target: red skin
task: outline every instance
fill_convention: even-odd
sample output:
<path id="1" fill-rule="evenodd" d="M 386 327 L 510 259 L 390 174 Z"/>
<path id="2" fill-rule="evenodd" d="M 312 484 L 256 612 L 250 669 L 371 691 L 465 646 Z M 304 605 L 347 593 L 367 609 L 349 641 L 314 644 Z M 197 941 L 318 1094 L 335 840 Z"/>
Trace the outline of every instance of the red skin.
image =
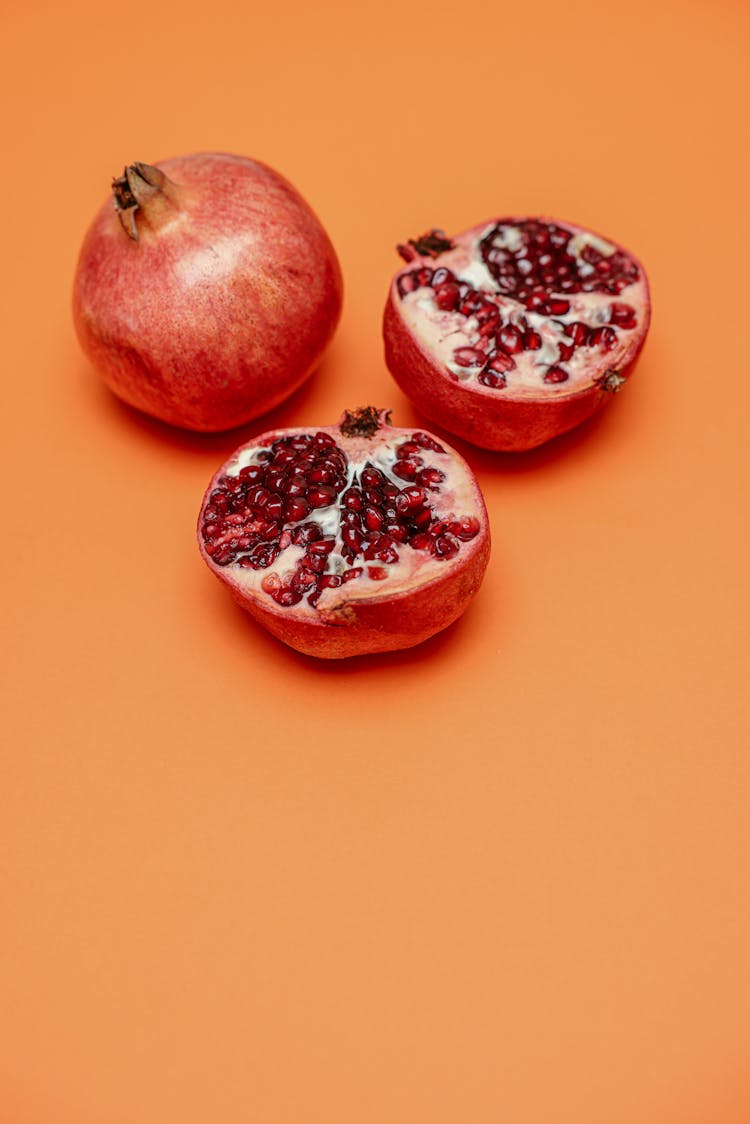
<path id="1" fill-rule="evenodd" d="M 513 398 L 511 389 L 497 391 L 483 386 L 475 380 L 467 384 L 457 381 L 408 328 L 401 314 L 402 302 L 397 289 L 398 276 L 417 268 L 422 261 L 434 269 L 440 264 L 439 258 L 416 258 L 394 276 L 385 310 L 383 327 L 386 363 L 393 377 L 407 396 L 426 416 L 452 433 L 479 447 L 494 451 L 525 451 L 536 447 L 582 423 L 614 397 L 614 389 L 594 380 L 572 392 L 559 392 Z M 645 340 L 650 316 L 648 289 L 641 333 L 634 338 L 616 372 L 620 379 L 628 379 Z M 456 238 L 463 238 L 487 227 L 485 223 Z M 565 223 L 566 228 L 577 229 L 572 223 Z"/>
<path id="2" fill-rule="evenodd" d="M 396 591 L 387 578 L 367 597 L 358 581 L 347 582 L 336 590 L 337 598 L 327 609 L 321 608 L 315 617 L 303 616 L 293 607 L 281 607 L 259 590 L 249 589 L 240 583 L 232 566 L 218 567 L 206 552 L 200 530 L 203 509 L 224 471 L 223 465 L 212 478 L 204 497 L 198 522 L 198 542 L 202 557 L 216 577 L 228 587 L 239 604 L 257 621 L 276 637 L 300 652 L 325 659 L 336 659 L 413 647 L 447 627 L 461 616 L 480 587 L 490 556 L 490 528 L 484 500 L 477 484 L 474 515 L 480 520 L 480 530 L 475 538 L 462 544 L 459 555 L 443 564 L 438 575 L 427 582 Z M 311 432 L 310 426 L 263 433 L 247 444 L 252 447 L 269 446 L 280 437 L 293 433 Z M 313 428 L 331 434 L 345 451 L 353 442 L 342 439 L 338 426 Z M 461 457 L 441 440 L 443 447 L 468 469 Z M 414 431 L 404 429 L 397 431 L 405 436 Z"/>
<path id="3" fill-rule="evenodd" d="M 164 160 L 157 165 L 174 185 L 173 199 L 156 213 L 137 212 L 138 242 L 128 236 L 110 200 L 102 206 L 84 240 L 74 283 L 74 321 L 81 345 L 109 387 L 130 405 L 171 424 L 200 431 L 218 431 L 237 426 L 275 407 L 301 385 L 316 367 L 338 323 L 342 299 L 341 272 L 330 240 L 310 208 L 287 181 L 264 165 L 242 157 L 209 153 Z"/>

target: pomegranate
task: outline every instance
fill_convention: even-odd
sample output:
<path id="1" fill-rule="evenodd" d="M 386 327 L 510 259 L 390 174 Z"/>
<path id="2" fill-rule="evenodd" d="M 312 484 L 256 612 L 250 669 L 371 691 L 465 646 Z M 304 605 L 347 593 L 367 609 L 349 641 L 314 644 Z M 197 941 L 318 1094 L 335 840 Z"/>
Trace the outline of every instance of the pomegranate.
<path id="1" fill-rule="evenodd" d="M 339 265 L 329 238 L 304 200 L 284 178 L 263 164 L 233 154 L 203 153 L 168 159 L 154 166 L 134 162 L 112 184 L 114 198 L 102 207 L 85 236 L 74 281 L 74 320 L 81 345 L 109 387 L 130 405 L 171 424 L 199 431 L 218 431 L 242 424 L 281 403 L 312 373 L 335 330 L 341 310 L 342 284 Z"/>
<path id="2" fill-rule="evenodd" d="M 245 609 L 274 635 L 301 652 L 329 659 L 399 649 L 417 644 L 456 621 L 479 588 L 489 558 L 490 532 L 484 501 L 472 470 L 455 451 L 426 432 L 390 427 L 388 412 L 369 407 L 345 413 L 339 425 L 320 429 L 298 428 L 267 432 L 237 450 L 213 477 L 203 501 L 198 522 L 198 541 L 204 560 Z"/>
<path id="3" fill-rule="evenodd" d="M 649 285 L 643 267 L 628 251 L 595 233 L 570 223 L 528 217 L 492 219 L 449 240 L 436 230 L 397 248 L 407 263 L 394 277 L 385 311 L 384 332 L 387 364 L 396 381 L 419 409 L 450 432 L 489 450 L 520 451 L 537 446 L 583 422 L 624 386 L 645 339 L 650 317 Z"/>

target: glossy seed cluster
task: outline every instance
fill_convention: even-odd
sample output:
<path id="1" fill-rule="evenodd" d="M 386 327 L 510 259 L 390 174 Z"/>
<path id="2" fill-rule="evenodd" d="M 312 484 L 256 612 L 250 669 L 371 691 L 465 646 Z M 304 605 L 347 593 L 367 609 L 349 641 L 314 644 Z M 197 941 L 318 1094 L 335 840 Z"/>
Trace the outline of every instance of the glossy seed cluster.
<path id="1" fill-rule="evenodd" d="M 455 348 L 452 362 L 468 376 L 474 375 L 482 385 L 499 390 L 507 386 L 509 373 L 516 369 L 519 354 L 539 352 L 544 344 L 539 329 L 545 319 L 555 328 L 556 357 L 549 363 L 538 363 L 540 381 L 552 385 L 566 382 L 571 374 L 565 366 L 579 347 L 611 351 L 617 344 L 619 331 L 637 328 L 637 310 L 623 301 L 611 301 L 605 313 L 608 323 L 601 323 L 601 308 L 596 307 L 597 322 L 570 319 L 571 305 L 568 295 L 579 292 L 617 294 L 640 278 L 638 265 L 620 249 L 606 256 L 592 244 L 584 244 L 577 255 L 570 250 L 574 234 L 558 226 L 530 220 L 516 225 L 497 223 L 480 243 L 481 256 L 496 285 L 497 293 L 481 291 L 446 268 L 423 265 L 400 275 L 397 284 L 401 297 L 422 288 L 432 289 L 436 309 L 471 319 L 474 338 L 472 345 Z"/>
<path id="2" fill-rule="evenodd" d="M 284 551 L 296 546 L 294 565 L 282 576 L 276 571 L 266 574 L 260 587 L 279 605 L 294 606 L 304 598 L 314 607 L 323 591 L 363 577 L 378 581 L 388 578 L 388 566 L 398 561 L 403 546 L 426 552 L 436 560 L 450 559 L 480 531 L 479 521 L 473 517 L 441 516 L 437 510 L 446 474 L 424 461 L 423 451 L 446 452 L 432 437 L 418 431 L 396 445 L 390 463 L 379 468 L 370 462 L 354 467 L 329 433 L 288 434 L 256 453 L 253 463 L 242 467 L 237 475 L 223 475 L 208 497 L 200 527 L 205 550 L 217 566 L 236 565 L 244 569 L 268 570 Z"/>
<path id="3" fill-rule="evenodd" d="M 556 224 L 529 220 L 515 224 L 499 223 L 485 236 L 480 245 L 481 255 L 501 292 L 525 304 L 527 308 L 550 315 L 559 315 L 547 297 L 552 293 L 600 292 L 615 295 L 639 279 L 639 267 L 627 254 L 618 249 L 607 255 L 590 242 L 582 247 L 579 254 L 572 252 L 574 233 Z"/>

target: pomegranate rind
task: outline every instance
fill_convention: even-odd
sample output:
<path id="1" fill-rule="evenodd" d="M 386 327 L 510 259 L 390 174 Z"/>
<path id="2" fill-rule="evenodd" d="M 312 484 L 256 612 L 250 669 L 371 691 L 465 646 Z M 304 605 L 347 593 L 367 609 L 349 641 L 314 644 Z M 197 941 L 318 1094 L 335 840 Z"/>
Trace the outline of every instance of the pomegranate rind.
<path id="1" fill-rule="evenodd" d="M 210 433 L 233 428 L 271 410 L 294 392 L 315 370 L 336 329 L 341 312 L 343 287 L 340 267 L 330 239 L 308 204 L 284 177 L 259 161 L 223 153 L 199 153 L 160 161 L 156 166 L 173 182 L 178 207 L 155 230 L 137 217 L 139 240 L 128 237 L 110 199 L 100 208 L 83 241 L 73 285 L 73 320 L 82 349 L 111 390 L 130 405 L 169 424 Z"/>
<path id="2" fill-rule="evenodd" d="M 393 277 L 384 312 L 383 329 L 386 364 L 394 379 L 409 399 L 425 416 L 451 433 L 481 448 L 493 451 L 520 452 L 535 448 L 581 424 L 607 404 L 629 379 L 646 339 L 651 313 L 648 279 L 644 267 L 633 254 L 612 240 L 575 224 L 545 217 L 536 221 L 557 224 L 573 232 L 590 235 L 605 241 L 626 254 L 639 267 L 641 290 L 638 327 L 618 356 L 616 364 L 607 370 L 592 362 L 590 376 L 573 384 L 541 388 L 536 394 L 526 389 L 516 392 L 509 386 L 498 392 L 475 381 L 459 382 L 407 322 L 398 285 L 399 279 L 423 264 L 437 270 L 445 256 L 423 257 L 417 256 Z M 530 221 L 528 216 L 515 216 L 481 223 L 456 236 L 452 243 L 462 245 L 477 239 L 499 221 L 510 224 Z"/>
<path id="3" fill-rule="evenodd" d="M 197 536 L 200 554 L 216 578 L 229 589 L 237 603 L 271 634 L 300 653 L 323 659 L 339 659 L 409 648 L 419 644 L 451 625 L 463 614 L 480 587 L 489 561 L 491 545 L 489 521 L 483 497 L 470 466 L 442 438 L 439 442 L 469 483 L 472 500 L 471 514 L 480 522 L 476 537 L 462 544 L 457 558 L 425 568 L 428 576 L 392 581 L 389 576 L 381 582 L 354 580 L 326 593 L 316 608 L 281 607 L 259 588 L 248 587 L 235 567 L 217 565 L 206 551 L 202 531 L 204 510 L 215 487 L 245 450 L 270 447 L 278 438 L 314 432 L 330 433 L 344 450 L 348 446 L 337 427 L 299 427 L 262 433 L 236 450 L 213 476 L 204 496 L 198 520 Z M 390 435 L 407 439 L 413 431 L 383 425 L 379 431 L 378 438 Z"/>

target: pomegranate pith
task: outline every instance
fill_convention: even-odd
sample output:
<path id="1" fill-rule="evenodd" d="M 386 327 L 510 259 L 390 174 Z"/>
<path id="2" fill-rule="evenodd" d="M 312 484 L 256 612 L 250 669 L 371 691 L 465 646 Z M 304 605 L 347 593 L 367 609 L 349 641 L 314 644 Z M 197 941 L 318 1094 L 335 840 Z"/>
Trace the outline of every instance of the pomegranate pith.
<path id="1" fill-rule="evenodd" d="M 490 540 L 486 508 L 473 472 L 454 450 L 428 433 L 390 427 L 387 412 L 366 408 L 346 413 L 338 426 L 315 429 L 293 429 L 264 433 L 236 451 L 214 477 L 204 497 L 198 524 L 198 543 L 205 561 L 245 608 L 273 634 L 300 651 L 328 659 L 411 647 L 456 621 L 478 589 L 489 558 Z"/>
<path id="2" fill-rule="evenodd" d="M 408 264 L 394 277 L 384 316 L 385 357 L 392 374 L 409 398 L 429 417 L 450 431 L 484 448 L 511 451 L 532 448 L 584 421 L 625 384 L 646 337 L 650 316 L 649 289 L 643 266 L 629 253 L 611 241 L 573 224 L 534 218 L 502 218 L 479 225 L 449 240 L 436 231 L 397 248 Z"/>
<path id="3" fill-rule="evenodd" d="M 272 168 L 243 157 L 217 153 L 202 153 L 165 160 L 156 166 L 134 163 L 113 184 L 113 195 L 96 216 L 82 245 L 73 290 L 74 320 L 81 346 L 111 390 L 132 406 L 168 423 L 199 431 L 216 431 L 235 427 L 270 410 L 289 396 L 315 369 L 338 324 L 342 299 L 341 273 L 332 244 L 317 218 L 296 190 Z"/>

